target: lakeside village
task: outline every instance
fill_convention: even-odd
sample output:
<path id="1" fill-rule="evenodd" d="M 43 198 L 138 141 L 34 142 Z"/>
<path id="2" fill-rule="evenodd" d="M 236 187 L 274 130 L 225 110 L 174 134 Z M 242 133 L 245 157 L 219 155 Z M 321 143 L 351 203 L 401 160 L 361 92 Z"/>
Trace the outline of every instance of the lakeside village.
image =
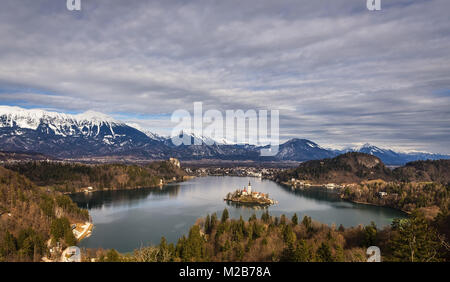
<path id="1" fill-rule="evenodd" d="M 312 184 L 305 181 L 300 180 L 293 178 L 290 181 L 286 182 L 282 182 L 282 184 L 290 186 L 295 189 L 295 188 L 299 188 L 318 187 L 322 187 L 330 190 L 339 189 L 345 188 L 345 185 L 341 185 L 333 183 L 321 184 Z"/>
<path id="2" fill-rule="evenodd" d="M 279 203 L 278 202 L 274 200 L 269 198 L 269 194 L 260 192 L 252 191 L 251 183 L 249 182 L 248 186 L 246 188 L 245 186 L 243 190 L 236 190 L 236 191 L 232 193 L 228 193 L 224 200 L 227 201 L 235 202 L 243 204 L 260 205 L 267 206 L 275 204 Z"/>

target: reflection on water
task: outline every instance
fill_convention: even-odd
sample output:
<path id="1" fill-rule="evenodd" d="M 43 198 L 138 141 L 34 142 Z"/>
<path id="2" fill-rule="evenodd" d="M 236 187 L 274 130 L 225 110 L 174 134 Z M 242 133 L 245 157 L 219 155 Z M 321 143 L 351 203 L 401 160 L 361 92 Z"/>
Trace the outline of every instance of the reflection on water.
<path id="1" fill-rule="evenodd" d="M 72 200 L 73 200 L 77 203 L 79 207 L 86 209 L 93 209 L 100 208 L 106 205 L 115 205 L 119 206 L 124 205 L 133 205 L 140 201 L 144 201 L 151 195 L 156 197 L 161 196 L 177 197 L 180 187 L 181 186 L 176 184 L 174 185 L 169 185 L 159 188 L 147 188 L 123 190 L 113 190 L 99 191 L 92 193 L 78 193 L 71 195 Z"/>
<path id="2" fill-rule="evenodd" d="M 225 176 L 227 177 L 207 177 L 197 178 L 181 183 L 168 185 L 161 188 L 151 188 L 115 191 L 102 191 L 86 194 L 81 193 L 72 195 L 73 200 L 81 207 L 88 208 L 95 224 L 95 228 L 92 236 L 82 241 L 81 246 L 90 247 L 114 248 L 121 252 L 128 252 L 143 245 L 159 243 L 161 236 L 165 236 L 170 242 L 175 242 L 178 238 L 187 233 L 190 227 L 199 218 L 215 212 L 220 216 L 224 208 L 228 209 L 231 217 L 236 218 L 242 216 L 247 219 L 254 213 L 259 217 L 267 210 L 273 215 L 279 216 L 283 213 L 290 218 L 295 212 L 301 218 L 305 215 L 309 215 L 315 220 L 328 224 L 342 224 L 347 227 L 362 224 L 369 224 L 372 220 L 379 226 L 389 225 L 394 217 L 404 217 L 403 213 L 391 209 L 351 203 L 343 201 L 333 192 L 323 189 L 293 190 L 289 187 L 281 186 L 271 181 L 254 178 Z M 240 189 L 245 185 L 251 180 L 254 190 L 269 194 L 272 198 L 280 203 L 269 207 L 247 206 L 236 203 L 228 203 L 222 199 L 229 192 Z"/>
<path id="3" fill-rule="evenodd" d="M 267 205 L 261 206 L 263 205 L 248 204 L 236 202 L 228 201 L 226 201 L 227 206 L 228 206 L 242 210 L 250 211 L 267 210 L 268 210 L 269 207 Z"/>

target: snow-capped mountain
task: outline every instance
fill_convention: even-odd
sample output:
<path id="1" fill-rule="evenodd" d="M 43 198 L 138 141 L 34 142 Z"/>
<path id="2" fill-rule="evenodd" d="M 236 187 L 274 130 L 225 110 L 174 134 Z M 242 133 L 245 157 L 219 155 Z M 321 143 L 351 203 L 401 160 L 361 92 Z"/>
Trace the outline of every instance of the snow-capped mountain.
<path id="1" fill-rule="evenodd" d="M 361 146 L 357 146 L 343 150 L 336 150 L 337 153 L 352 152 L 357 152 L 364 153 L 376 156 L 382 160 L 384 164 L 395 165 L 402 165 L 408 162 L 419 160 L 425 160 L 429 159 L 432 160 L 445 159 L 449 159 L 450 156 L 446 155 L 436 154 L 421 152 L 408 152 L 410 153 L 399 152 L 389 149 L 377 147 L 377 146 L 367 143 Z"/>
<path id="2" fill-rule="evenodd" d="M 232 142 L 227 141 L 223 138 L 219 139 L 212 137 L 200 134 L 190 129 L 184 129 L 177 135 L 181 138 L 185 137 L 190 138 L 192 146 L 193 145 L 198 145 L 202 144 L 213 145 L 234 145 L 234 143 Z"/>
<path id="3" fill-rule="evenodd" d="M 159 142 L 151 139 L 142 132 L 106 115 L 91 111 L 76 115 L 65 114 L 35 109 L 30 110 L 17 107 L 1 106 L 0 111 L 0 149 L 4 151 L 31 151 L 63 157 L 69 157 L 93 155 L 102 155 L 126 153 L 137 148 L 146 148 L 150 146 L 151 155 L 157 155 L 166 148 L 158 148 Z"/>
<path id="4" fill-rule="evenodd" d="M 106 130 L 110 136 L 114 137 L 116 134 L 112 128 L 125 125 L 123 123 L 119 122 L 108 116 L 98 112 L 90 111 L 77 115 L 73 115 L 34 109 L 28 110 L 17 107 L 12 107 L 0 106 L 0 127 L 7 128 L 11 128 L 37 130 L 45 130 L 47 134 L 51 134 L 63 136 L 98 136 Z"/>
<path id="5" fill-rule="evenodd" d="M 273 157 L 260 157 L 260 150 L 267 147 L 247 144 L 237 144 L 224 140 L 219 140 L 199 134 L 191 130 L 182 130 L 179 135 L 189 137 L 192 145 L 175 146 L 170 137 L 161 136 L 141 128 L 137 124 L 131 123 L 127 124 L 101 113 L 91 111 L 74 115 L 35 109 L 23 109 L 18 107 L 0 106 L 0 151 L 23 152 L 33 152 L 61 158 L 76 158 L 97 156 L 114 157 L 129 156 L 135 159 L 149 160 L 176 157 L 183 160 L 202 159 L 231 160 L 274 161 L 302 161 L 334 157 L 345 152 L 352 151 L 378 156 L 385 164 L 400 165 L 413 160 L 450 158 L 450 156 L 417 152 L 413 153 L 401 153 L 388 149 L 384 149 L 368 144 L 358 147 L 341 150 L 326 149 L 309 140 L 303 139 L 292 139 L 280 145 L 278 154 Z"/>
<path id="6" fill-rule="evenodd" d="M 169 137 L 163 136 L 156 133 L 150 131 L 141 127 L 139 124 L 135 123 L 127 123 L 125 124 L 136 129 L 142 132 L 147 135 L 150 139 L 157 141 L 164 142 L 168 141 Z"/>
<path id="7" fill-rule="evenodd" d="M 317 144 L 311 141 L 306 139 L 302 139 L 294 138 L 280 145 L 279 152 L 275 157 L 279 160 L 284 160 L 303 161 L 315 159 L 319 159 L 328 158 L 336 156 L 334 152 L 321 147 Z"/>

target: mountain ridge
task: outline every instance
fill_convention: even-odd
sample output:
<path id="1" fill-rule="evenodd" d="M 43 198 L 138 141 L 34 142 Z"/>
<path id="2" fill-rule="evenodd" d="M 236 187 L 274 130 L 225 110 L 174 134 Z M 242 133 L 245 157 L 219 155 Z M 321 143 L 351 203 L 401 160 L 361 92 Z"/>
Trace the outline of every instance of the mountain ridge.
<path id="1" fill-rule="evenodd" d="M 216 159 L 221 160 L 256 161 L 294 161 L 301 162 L 317 159 L 331 158 L 350 151 L 354 151 L 370 154 L 378 157 L 385 163 L 389 165 L 401 165 L 411 161 L 431 159 L 448 159 L 450 156 L 437 154 L 421 153 L 401 153 L 367 144 L 357 148 L 342 150 L 327 149 L 307 139 L 293 138 L 280 145 L 277 155 L 273 157 L 260 157 L 260 150 L 268 147 L 248 144 L 236 144 L 227 141 L 221 142 L 209 137 L 205 137 L 188 130 L 184 130 L 179 134 L 186 135 L 191 141 L 191 145 L 175 146 L 170 138 L 159 135 L 141 128 L 136 124 L 122 122 L 102 113 L 91 111 L 76 115 L 48 111 L 37 109 L 25 109 L 18 107 L 0 106 L 0 151 L 30 152 L 43 154 L 59 158 L 73 158 L 98 156 L 115 156 L 119 157 L 130 156 L 141 159 L 158 160 L 176 157 L 185 160 Z M 202 145 L 195 145 L 197 140 Z"/>

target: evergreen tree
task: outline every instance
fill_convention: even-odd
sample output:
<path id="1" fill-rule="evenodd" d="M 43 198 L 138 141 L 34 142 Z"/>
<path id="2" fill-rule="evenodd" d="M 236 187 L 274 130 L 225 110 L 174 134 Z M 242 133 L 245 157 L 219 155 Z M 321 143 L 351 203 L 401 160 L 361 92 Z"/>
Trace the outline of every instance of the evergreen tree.
<path id="1" fill-rule="evenodd" d="M 221 221 L 223 223 L 225 223 L 229 218 L 229 213 L 227 209 L 225 208 L 222 214 Z"/>
<path id="2" fill-rule="evenodd" d="M 280 218 L 280 223 L 281 225 L 285 225 L 286 223 L 286 217 L 283 213 Z"/>
<path id="3" fill-rule="evenodd" d="M 293 225 L 296 226 L 294 225 L 298 225 L 298 218 L 296 213 L 295 212 L 291 220 Z"/>
<path id="4" fill-rule="evenodd" d="M 171 252 L 170 252 L 168 244 L 167 246 L 167 241 L 165 237 L 163 236 L 160 241 L 158 254 L 157 255 L 157 261 L 162 262 L 168 261 L 170 257 Z"/>
<path id="5" fill-rule="evenodd" d="M 307 216 L 304 216 L 303 221 L 302 219 L 302 224 L 303 224 L 307 231 L 307 232 L 311 232 L 312 230 L 312 221 L 311 217 Z"/>
<path id="6" fill-rule="evenodd" d="M 370 225 L 364 227 L 364 241 L 363 243 L 365 247 L 368 247 L 377 245 L 377 228 L 374 222 L 372 221 Z"/>
<path id="7" fill-rule="evenodd" d="M 306 241 L 302 239 L 297 244 L 296 251 L 295 249 L 294 257 L 292 261 L 297 262 L 309 262 L 313 261 L 314 257 L 313 252 L 311 248 L 307 243 Z"/>
<path id="8" fill-rule="evenodd" d="M 69 246 L 75 246 L 77 243 L 77 241 L 71 229 L 66 229 L 64 233 L 64 239 L 65 243 Z"/>
<path id="9" fill-rule="evenodd" d="M 70 231 L 70 224 L 67 218 L 66 217 L 62 217 L 60 218 L 56 218 L 52 221 L 51 228 L 51 234 L 55 240 L 60 240 L 58 239 L 64 238 L 66 230 L 69 229 Z"/>
<path id="10" fill-rule="evenodd" d="M 408 219 L 394 222 L 393 224 L 393 228 L 396 233 L 391 241 L 392 252 L 394 260 L 414 262 L 422 262 L 437 261 L 440 259 L 438 251 L 440 247 L 440 243 L 435 229 L 429 225 L 422 212 L 414 211 Z"/>
<path id="11" fill-rule="evenodd" d="M 204 241 L 200 233 L 200 229 L 198 225 L 193 225 L 189 231 L 189 235 L 185 243 L 185 245 L 183 249 L 183 260 L 186 261 L 201 261 L 204 256 Z"/>
<path id="12" fill-rule="evenodd" d="M 322 242 L 322 243 L 318 249 L 317 252 L 317 257 L 318 261 L 323 262 L 333 262 L 334 260 L 331 251 L 331 249 L 328 243 Z"/>
<path id="13" fill-rule="evenodd" d="M 264 223 L 268 223 L 270 219 L 270 216 L 268 211 L 267 210 L 261 215 L 261 219 Z"/>
<path id="14" fill-rule="evenodd" d="M 205 222 L 205 227 L 204 225 L 205 232 L 206 234 L 210 234 L 211 230 L 211 219 L 209 213 L 206 217 Z"/>
<path id="15" fill-rule="evenodd" d="M 14 254 L 17 250 L 18 249 L 17 242 L 16 238 L 8 231 L 6 231 L 4 236 L 0 251 L 1 251 L 2 256 L 8 256 Z"/>
<path id="16" fill-rule="evenodd" d="M 217 218 L 217 214 L 215 213 L 213 213 L 211 217 L 210 226 L 211 232 L 217 225 L 218 220 Z"/>
<path id="17" fill-rule="evenodd" d="M 290 245 L 295 246 L 296 236 L 292 229 L 291 225 L 287 225 L 284 227 L 283 234 L 283 238 L 284 242 L 286 245 Z"/>

